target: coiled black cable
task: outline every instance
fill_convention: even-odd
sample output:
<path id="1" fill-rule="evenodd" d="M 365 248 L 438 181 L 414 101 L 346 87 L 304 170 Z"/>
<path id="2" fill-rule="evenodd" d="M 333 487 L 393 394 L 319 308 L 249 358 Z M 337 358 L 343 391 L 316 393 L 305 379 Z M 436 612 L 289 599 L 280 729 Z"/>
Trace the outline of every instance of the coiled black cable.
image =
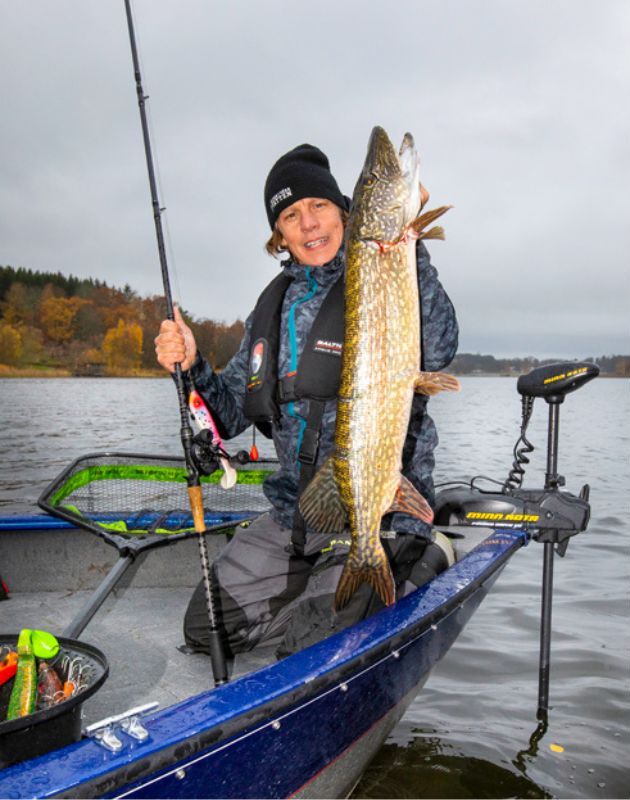
<path id="1" fill-rule="evenodd" d="M 521 487 L 525 471 L 524 466 L 530 463 L 530 459 L 526 456 L 536 448 L 528 441 L 525 434 L 533 411 L 534 397 L 522 395 L 521 399 L 522 403 L 522 419 L 520 436 L 514 447 L 514 459 L 512 467 L 509 474 L 502 487 L 502 492 L 509 492 Z"/>

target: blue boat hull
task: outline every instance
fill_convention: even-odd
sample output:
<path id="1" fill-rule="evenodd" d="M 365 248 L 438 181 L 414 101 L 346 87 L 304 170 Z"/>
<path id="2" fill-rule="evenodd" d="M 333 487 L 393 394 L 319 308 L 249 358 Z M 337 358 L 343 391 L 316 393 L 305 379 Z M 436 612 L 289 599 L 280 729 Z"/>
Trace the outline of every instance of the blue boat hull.
<path id="1" fill-rule="evenodd" d="M 9 767 L 0 774 L 0 797 L 169 797 L 173 798 L 284 797 L 340 797 L 349 793 L 368 763 L 429 675 L 431 668 L 444 656 L 491 587 L 506 562 L 526 541 L 520 532 L 512 531 L 497 531 L 454 566 L 394 606 L 287 659 L 153 714 L 145 719 L 149 738 L 141 744 L 118 731 L 124 746 L 119 753 L 109 753 L 91 737 L 37 758 Z"/>

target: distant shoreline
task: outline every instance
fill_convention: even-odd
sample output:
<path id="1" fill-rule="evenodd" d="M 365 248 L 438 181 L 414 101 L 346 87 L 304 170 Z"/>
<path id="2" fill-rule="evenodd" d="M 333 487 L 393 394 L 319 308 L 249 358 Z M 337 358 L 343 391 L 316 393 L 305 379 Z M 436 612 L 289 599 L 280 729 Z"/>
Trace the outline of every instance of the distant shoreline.
<path id="1" fill-rule="evenodd" d="M 134 371 L 109 374 L 98 374 L 100 375 L 75 373 L 69 370 L 57 368 L 15 368 L 0 364 L 0 379 L 27 378 L 89 378 L 93 379 L 110 378 L 170 378 L 169 374 L 162 369 L 150 370 L 138 370 Z"/>
<path id="2" fill-rule="evenodd" d="M 73 373 L 69 370 L 54 368 L 46 369 L 12 368 L 0 364 L 0 379 L 33 378 L 88 378 L 96 380 L 107 379 L 134 378 L 153 379 L 157 378 L 170 379 L 171 375 L 162 370 L 142 370 L 126 373 L 102 375 L 78 374 Z M 486 372 L 462 373 L 452 372 L 459 378 L 497 378 L 514 379 L 519 377 L 519 373 L 506 374 Z M 629 379 L 630 376 L 607 373 L 600 373 L 599 378 L 624 379 Z"/>

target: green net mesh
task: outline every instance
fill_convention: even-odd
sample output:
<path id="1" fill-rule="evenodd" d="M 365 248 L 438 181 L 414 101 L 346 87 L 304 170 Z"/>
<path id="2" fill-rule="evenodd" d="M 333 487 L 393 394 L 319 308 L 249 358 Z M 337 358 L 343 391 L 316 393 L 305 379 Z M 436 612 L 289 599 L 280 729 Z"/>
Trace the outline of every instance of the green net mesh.
<path id="1" fill-rule="evenodd" d="M 182 458 L 136 454 L 89 454 L 77 460 L 48 487 L 39 499 L 39 505 L 47 511 L 90 530 L 125 535 L 175 535 L 194 530 L 188 496 L 185 465 Z M 270 505 L 262 492 L 262 483 L 277 467 L 276 461 L 261 461 L 237 466 L 237 484 L 227 490 L 221 486 L 222 469 L 201 478 L 207 529 L 249 519 L 268 509 Z"/>

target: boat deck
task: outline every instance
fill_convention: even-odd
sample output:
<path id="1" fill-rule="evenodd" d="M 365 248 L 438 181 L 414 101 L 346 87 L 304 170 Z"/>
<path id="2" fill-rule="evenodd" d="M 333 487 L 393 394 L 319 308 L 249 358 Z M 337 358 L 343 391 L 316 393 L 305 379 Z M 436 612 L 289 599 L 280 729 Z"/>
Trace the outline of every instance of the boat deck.
<path id="1" fill-rule="evenodd" d="M 83 704 L 84 726 L 139 705 L 155 701 L 164 708 L 214 686 L 210 660 L 205 654 L 180 652 L 179 648 L 184 644 L 182 626 L 185 610 L 191 595 L 191 587 L 137 588 L 130 586 L 113 592 L 89 624 L 80 639 L 100 649 L 107 657 L 110 668 L 109 676 L 103 686 Z M 13 593 L 10 601 L 0 604 L 0 631 L 8 633 L 18 632 L 23 627 L 40 628 L 61 636 L 64 625 L 73 618 L 89 599 L 91 591 L 39 591 Z M 229 663 L 231 677 L 251 671 L 275 660 L 273 648 L 261 648 L 237 658 L 237 664 Z"/>
<path id="2" fill-rule="evenodd" d="M 83 704 L 84 726 L 148 702 L 158 702 L 162 709 L 214 686 L 210 658 L 203 654 L 182 652 L 184 614 L 193 590 L 201 576 L 197 541 L 193 538 L 168 547 L 152 550 L 141 556 L 101 606 L 78 639 L 99 648 L 109 661 L 110 673 L 104 685 Z M 60 636 L 89 601 L 95 589 L 117 559 L 117 551 L 92 534 L 75 530 L 2 532 L 2 576 L 10 587 L 10 599 L 0 603 L 0 633 L 13 634 L 24 628 L 39 628 Z M 261 648 L 240 656 L 228 664 L 230 679 L 275 661 L 273 648 Z M 227 541 L 224 535 L 207 536 L 211 559 Z"/>
<path id="3" fill-rule="evenodd" d="M 193 589 L 201 578 L 198 545 L 194 538 L 170 546 L 149 551 L 141 556 L 102 605 L 78 639 L 99 648 L 109 661 L 110 673 L 104 685 L 83 704 L 84 726 L 150 702 L 157 702 L 161 709 L 214 687 L 210 660 L 207 655 L 185 652 L 182 621 Z M 76 615 L 88 603 L 93 591 L 117 559 L 117 551 L 92 534 L 74 529 L 62 531 L 26 531 L 2 533 L 3 554 L 2 573 L 11 590 L 10 600 L 0 603 L 0 633 L 17 634 L 21 628 L 40 628 L 60 636 Z M 238 656 L 227 664 L 231 680 L 275 661 L 274 646 L 266 646 Z M 468 529 L 466 538 L 453 540 L 458 559 L 488 534 L 486 529 Z M 225 535 L 207 536 L 211 560 L 226 543 Z"/>

